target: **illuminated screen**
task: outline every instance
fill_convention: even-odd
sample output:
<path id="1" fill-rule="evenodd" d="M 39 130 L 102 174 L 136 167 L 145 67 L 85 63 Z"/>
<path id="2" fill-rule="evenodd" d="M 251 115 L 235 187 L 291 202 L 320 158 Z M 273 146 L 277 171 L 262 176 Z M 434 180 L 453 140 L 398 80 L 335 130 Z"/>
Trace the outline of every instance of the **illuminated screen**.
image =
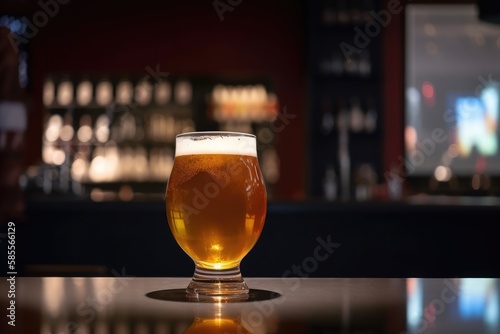
<path id="1" fill-rule="evenodd" d="M 405 78 L 405 127 L 404 131 L 405 147 L 404 167 L 408 175 L 423 176 L 439 175 L 444 180 L 452 176 L 470 176 L 476 174 L 500 175 L 500 102 L 500 25 L 485 23 L 478 20 L 478 11 L 475 5 L 439 5 L 409 4 L 406 8 L 406 38 L 405 49 L 406 55 Z"/>

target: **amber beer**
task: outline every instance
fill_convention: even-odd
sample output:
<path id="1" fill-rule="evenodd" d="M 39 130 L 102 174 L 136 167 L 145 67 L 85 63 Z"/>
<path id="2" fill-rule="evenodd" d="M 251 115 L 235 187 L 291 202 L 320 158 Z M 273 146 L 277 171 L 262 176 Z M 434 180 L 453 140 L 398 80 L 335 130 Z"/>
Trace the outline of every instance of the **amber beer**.
<path id="1" fill-rule="evenodd" d="M 267 209 L 267 202 L 265 186 L 260 170 L 256 153 L 254 137 L 221 137 L 206 139 L 178 138 L 176 142 L 176 152 L 174 164 L 167 187 L 166 198 L 167 219 L 174 237 L 180 246 L 194 261 L 197 267 L 213 270 L 223 270 L 237 267 L 246 254 L 250 251 L 257 241 L 263 228 Z"/>

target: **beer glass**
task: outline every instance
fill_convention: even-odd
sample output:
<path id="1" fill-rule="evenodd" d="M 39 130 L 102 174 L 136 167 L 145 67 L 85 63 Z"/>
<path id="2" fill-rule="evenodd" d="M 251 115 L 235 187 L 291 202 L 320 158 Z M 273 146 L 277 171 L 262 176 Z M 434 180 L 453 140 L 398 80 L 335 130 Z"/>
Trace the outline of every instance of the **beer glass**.
<path id="1" fill-rule="evenodd" d="M 255 135 L 235 132 L 215 131 L 213 132 L 193 132 L 177 135 L 173 168 L 168 183 L 166 193 L 166 210 L 169 227 L 177 243 L 194 260 L 195 268 L 193 277 L 186 290 L 188 298 L 199 300 L 243 300 L 248 298 L 249 290 L 240 272 L 240 262 L 256 243 L 264 226 L 267 209 L 267 195 L 257 156 Z"/>

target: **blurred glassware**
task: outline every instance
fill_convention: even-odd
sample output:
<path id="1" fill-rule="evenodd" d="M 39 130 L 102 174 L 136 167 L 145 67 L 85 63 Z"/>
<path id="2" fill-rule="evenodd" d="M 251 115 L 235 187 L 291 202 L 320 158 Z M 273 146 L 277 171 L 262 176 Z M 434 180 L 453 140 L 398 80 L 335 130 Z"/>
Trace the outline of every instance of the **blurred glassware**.
<path id="1" fill-rule="evenodd" d="M 99 82 L 96 87 L 96 101 L 99 106 L 107 106 L 112 102 L 113 98 L 113 88 L 111 82 L 104 80 L 100 82 Z"/>
<path id="2" fill-rule="evenodd" d="M 86 106 L 90 104 L 92 100 L 93 96 L 92 91 L 93 87 L 91 82 L 87 80 L 80 82 L 78 86 L 77 87 L 77 93 L 76 100 L 78 105 L 81 106 Z"/>
<path id="3" fill-rule="evenodd" d="M 57 103 L 62 106 L 69 106 L 73 101 L 74 88 L 72 82 L 68 80 L 63 80 L 59 85 L 57 91 Z"/>

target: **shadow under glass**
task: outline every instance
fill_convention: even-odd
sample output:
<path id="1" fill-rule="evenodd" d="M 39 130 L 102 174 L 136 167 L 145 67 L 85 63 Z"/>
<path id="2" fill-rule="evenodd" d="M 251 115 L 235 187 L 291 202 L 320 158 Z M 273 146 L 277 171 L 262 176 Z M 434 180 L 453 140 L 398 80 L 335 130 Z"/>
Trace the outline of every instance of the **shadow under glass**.
<path id="1" fill-rule="evenodd" d="M 214 303 L 218 300 L 212 300 L 196 299 L 187 295 L 186 289 L 168 289 L 164 290 L 159 290 L 150 292 L 145 295 L 147 297 L 158 300 L 179 302 Z M 235 302 L 252 302 L 269 300 L 281 297 L 281 294 L 272 291 L 256 289 L 250 289 L 248 296 L 245 300 L 225 301 L 228 303 Z"/>

